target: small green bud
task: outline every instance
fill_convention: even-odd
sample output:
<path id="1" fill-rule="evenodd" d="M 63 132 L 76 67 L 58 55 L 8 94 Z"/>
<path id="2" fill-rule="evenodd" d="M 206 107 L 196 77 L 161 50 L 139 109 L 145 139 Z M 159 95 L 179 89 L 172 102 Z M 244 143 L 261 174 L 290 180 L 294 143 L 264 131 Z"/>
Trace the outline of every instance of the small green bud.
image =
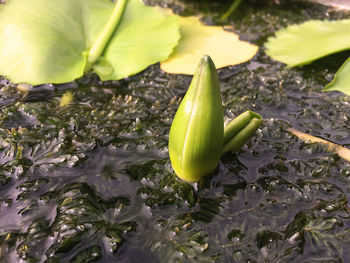
<path id="1" fill-rule="evenodd" d="M 169 140 L 169 153 L 171 162 L 176 174 L 182 179 L 188 182 L 196 182 L 204 175 L 208 174 L 215 169 L 219 161 L 221 154 L 224 136 L 223 111 L 218 76 L 214 63 L 209 56 L 204 56 L 201 60 L 198 66 L 186 95 L 181 103 L 173 121 L 170 131 Z"/>
<path id="2" fill-rule="evenodd" d="M 248 110 L 238 116 L 225 126 L 224 131 L 224 141 L 222 151 L 222 155 L 228 151 L 232 151 L 236 152 L 254 135 L 256 131 L 262 123 L 262 117 L 258 114 L 252 111 Z"/>

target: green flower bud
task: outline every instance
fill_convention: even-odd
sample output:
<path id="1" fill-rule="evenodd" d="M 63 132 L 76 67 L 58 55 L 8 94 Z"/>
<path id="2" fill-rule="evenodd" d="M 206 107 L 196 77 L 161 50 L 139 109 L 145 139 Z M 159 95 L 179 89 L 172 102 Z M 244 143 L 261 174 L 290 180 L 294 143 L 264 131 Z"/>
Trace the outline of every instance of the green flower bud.
<path id="1" fill-rule="evenodd" d="M 217 72 L 214 64 L 209 56 L 204 56 L 200 61 L 189 88 L 175 116 L 170 130 L 169 141 L 169 153 L 171 162 L 177 176 L 188 182 L 196 182 L 203 176 L 209 173 L 215 169 L 222 154 L 228 151 L 238 151 L 255 133 L 262 122 L 262 117 L 257 113 L 250 111 L 246 111 L 234 119 L 224 128 L 223 113 L 220 90 Z"/>
<path id="2" fill-rule="evenodd" d="M 221 154 L 224 136 L 223 109 L 217 72 L 214 64 L 209 56 L 204 56 L 201 60 L 198 66 L 186 95 L 181 103 L 173 121 L 170 131 L 169 140 L 169 153 L 171 162 L 176 174 L 182 179 L 188 182 L 195 182 L 199 180 L 201 176 L 208 174 L 215 169 L 219 161 Z"/>

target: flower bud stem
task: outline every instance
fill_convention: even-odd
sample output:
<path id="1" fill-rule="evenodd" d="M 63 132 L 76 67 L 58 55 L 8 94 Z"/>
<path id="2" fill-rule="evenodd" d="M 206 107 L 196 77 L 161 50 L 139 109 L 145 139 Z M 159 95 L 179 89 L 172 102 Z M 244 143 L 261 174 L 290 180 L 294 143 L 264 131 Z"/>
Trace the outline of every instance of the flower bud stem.
<path id="1" fill-rule="evenodd" d="M 91 65 L 95 63 L 103 53 L 105 48 L 117 27 L 124 12 L 125 7 L 128 0 L 118 0 L 115 6 L 111 16 L 108 20 L 104 27 L 102 31 L 88 53 L 88 64 Z"/>

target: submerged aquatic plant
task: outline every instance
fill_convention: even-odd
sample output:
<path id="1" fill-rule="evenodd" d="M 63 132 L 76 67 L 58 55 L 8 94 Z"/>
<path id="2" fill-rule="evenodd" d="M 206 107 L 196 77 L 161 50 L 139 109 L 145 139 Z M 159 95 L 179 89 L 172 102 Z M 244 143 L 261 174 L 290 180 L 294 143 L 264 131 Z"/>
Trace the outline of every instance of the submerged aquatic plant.
<path id="1" fill-rule="evenodd" d="M 200 61 L 189 88 L 175 116 L 170 130 L 169 141 L 169 153 L 172 165 L 175 172 L 180 178 L 188 182 L 196 182 L 203 176 L 209 173 L 215 169 L 222 154 L 228 151 L 238 151 L 249 138 L 253 135 L 263 121 L 260 115 L 251 111 L 247 111 L 231 121 L 224 129 L 223 111 L 219 83 L 217 72 L 214 64 L 209 56 L 204 56 Z"/>
<path id="2" fill-rule="evenodd" d="M 234 0 L 231 5 L 227 10 L 220 18 L 221 20 L 225 20 L 226 19 L 230 16 L 236 11 L 240 4 L 241 4 L 242 0 Z"/>

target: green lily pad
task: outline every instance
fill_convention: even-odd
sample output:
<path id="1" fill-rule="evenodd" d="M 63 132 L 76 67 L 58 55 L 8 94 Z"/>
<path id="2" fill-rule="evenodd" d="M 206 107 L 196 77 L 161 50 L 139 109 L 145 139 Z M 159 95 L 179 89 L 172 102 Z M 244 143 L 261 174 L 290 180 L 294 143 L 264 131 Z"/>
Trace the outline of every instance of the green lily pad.
<path id="1" fill-rule="evenodd" d="M 110 63 L 113 70 L 111 73 L 97 72 L 102 80 L 121 79 L 131 75 L 144 69 L 150 65 L 167 59 L 177 44 L 180 38 L 179 25 L 175 16 L 166 16 L 153 7 L 147 7 L 139 0 L 130 0 L 125 10 L 122 20 L 118 26 L 117 31 L 112 37 L 108 46 L 107 46 L 103 57 Z"/>
<path id="2" fill-rule="evenodd" d="M 81 77 L 91 65 L 87 66 L 87 54 L 101 32 L 113 11 L 114 3 L 107 0 L 62 0 L 58 1 L 46 0 L 11 0 L 5 5 L 0 7 L 0 74 L 5 76 L 15 83 L 26 82 L 34 85 L 46 83 L 59 83 L 68 82 Z M 136 73 L 150 65 L 167 58 L 177 44 L 180 37 L 178 25 L 175 17 L 166 17 L 155 8 L 146 6 L 139 0 L 128 0 L 120 23 L 107 45 L 101 58 L 92 67 L 103 80 L 121 79 Z"/>
<path id="3" fill-rule="evenodd" d="M 333 21 L 326 21 L 314 20 L 306 22 L 300 25 L 292 25 L 277 32 L 275 37 L 270 37 L 265 45 L 267 54 L 276 60 L 284 63 L 291 67 L 306 64 L 325 56 L 334 53 L 344 50 L 350 49 L 350 19 L 343 19 L 345 20 Z"/>

